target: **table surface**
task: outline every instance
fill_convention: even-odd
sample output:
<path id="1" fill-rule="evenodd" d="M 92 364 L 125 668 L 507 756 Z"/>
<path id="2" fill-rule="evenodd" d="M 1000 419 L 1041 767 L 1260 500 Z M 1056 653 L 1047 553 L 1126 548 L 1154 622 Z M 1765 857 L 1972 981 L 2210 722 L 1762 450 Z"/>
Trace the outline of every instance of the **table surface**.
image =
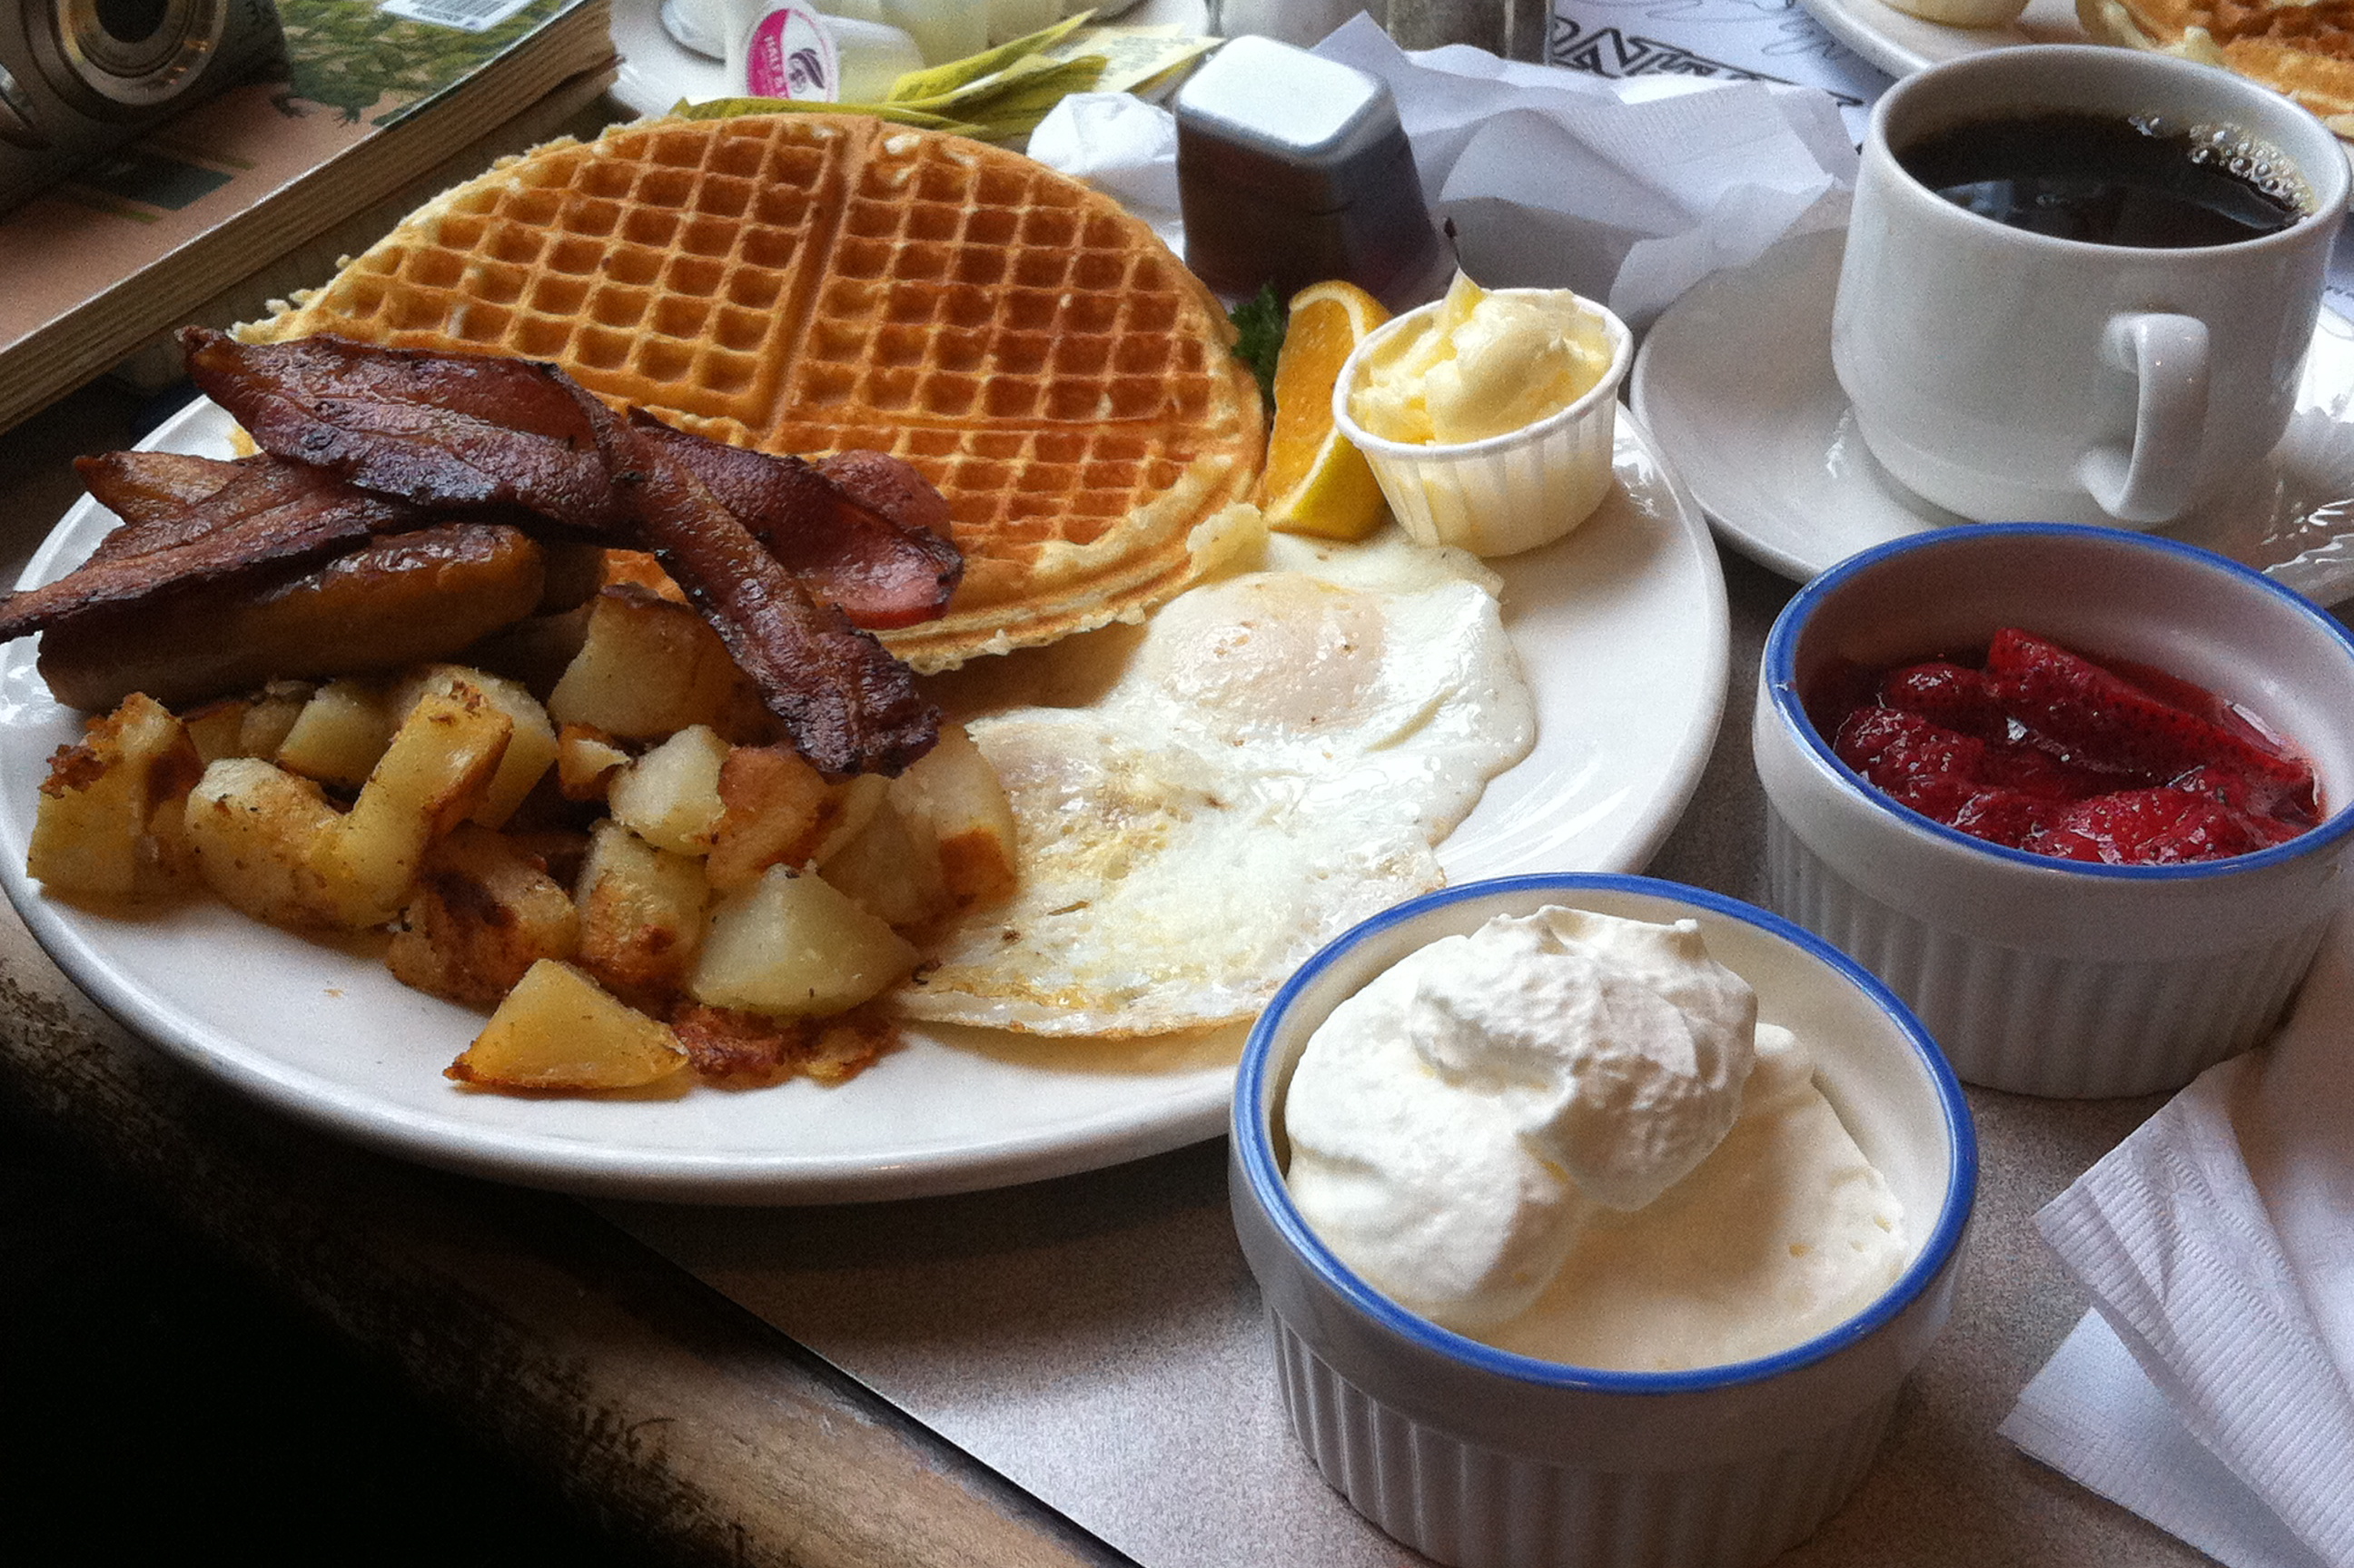
<path id="1" fill-rule="evenodd" d="M 553 1479 L 588 1516 L 683 1558 L 741 1563 L 1184 1563 L 1412 1562 L 1321 1488 L 1283 1429 L 1257 1298 L 1225 1216 L 1223 1147 L 1208 1144 L 1102 1172 L 996 1192 L 878 1205 L 762 1212 L 587 1205 L 417 1169 L 334 1143 L 233 1097 L 130 1037 L 58 973 L 11 912 L 0 913 L 0 1094 L 51 1123 L 347 1334 L 397 1361 L 419 1390 Z M 1908 1386 L 1886 1448 L 1858 1496 L 1790 1563 L 2161 1563 L 2201 1561 L 2190 1548 L 2020 1456 L 1994 1432 L 2019 1390 L 2080 1317 L 2084 1301 L 2033 1232 L 2031 1213 L 2156 1108 L 2157 1099 L 2064 1104 L 1972 1090 L 1984 1153 L 1981 1192 L 1950 1326 Z M 1790 586 L 1728 556 L 1734 673 L 1723 732 L 1697 798 L 1650 871 L 1752 899 L 1762 892 L 1762 811 L 1746 740 L 1758 648 Z M 118 400 L 83 394 L 0 437 L 0 552 L 20 560 L 76 493 L 69 457 L 127 443 Z"/>

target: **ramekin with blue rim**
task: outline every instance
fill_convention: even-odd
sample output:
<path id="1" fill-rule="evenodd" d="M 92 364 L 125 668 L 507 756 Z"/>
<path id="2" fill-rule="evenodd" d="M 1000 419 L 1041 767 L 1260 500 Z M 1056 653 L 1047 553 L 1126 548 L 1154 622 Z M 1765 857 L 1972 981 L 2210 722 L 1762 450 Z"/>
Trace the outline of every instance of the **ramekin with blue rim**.
<path id="1" fill-rule="evenodd" d="M 1859 960 L 1916 1012 L 1966 1082 L 2023 1093 L 2070 1098 L 2132 1095 L 2181 1087 L 2209 1065 L 2263 1040 L 2282 1017 L 2346 893 L 2345 859 L 2354 837 L 2354 634 L 2285 587 L 2213 553 L 2155 535 L 2057 523 L 1956 526 L 1908 536 L 1848 558 L 1801 588 L 1774 625 L 1762 660 L 1752 748 L 1767 802 L 1768 904 Z M 2001 627 L 2020 627 L 2088 657 L 2143 663 L 2246 706 L 2313 764 L 2325 815 L 2317 826 L 2272 849 L 2221 860 L 2150 867 L 2074 863 L 1985 842 L 1897 804 L 1840 761 L 1806 705 L 1838 662 L 1871 669 L 1981 646 Z"/>
<path id="2" fill-rule="evenodd" d="M 1766 1562 L 1813 1531 L 1859 1484 L 1880 1446 L 1903 1380 L 1944 1326 L 1977 1181 L 1977 1139 L 1959 1086 L 1924 1029 L 1882 984 L 1827 944 L 1766 912 L 1718 895 L 1638 876 L 1557 874 L 1469 884 L 1409 901 L 1346 932 L 1291 977 L 1254 1026 L 1239 1070 L 1230 1144 L 1230 1198 L 1239 1240 L 1268 1308 L 1284 1400 L 1296 1434 L 1328 1481 L 1380 1529 L 1440 1563 L 1469 1568 L 1737 1568 Z M 1285 1183 L 1284 1095 L 1306 1042 L 1334 1007 L 1398 960 L 1440 938 L 1471 933 L 1497 915 L 1527 916 L 1553 905 L 1656 922 L 1697 920 L 1711 955 L 1755 988 L 1761 1021 L 1790 1027 L 1815 1057 L 1817 1084 L 1905 1209 L 1908 1257 L 1895 1282 L 1862 1311 L 1819 1337 L 1763 1359 L 1681 1372 L 1606 1372 L 1512 1354 L 1449 1330 L 1394 1303 L 1341 1262 L 1304 1221 Z"/>

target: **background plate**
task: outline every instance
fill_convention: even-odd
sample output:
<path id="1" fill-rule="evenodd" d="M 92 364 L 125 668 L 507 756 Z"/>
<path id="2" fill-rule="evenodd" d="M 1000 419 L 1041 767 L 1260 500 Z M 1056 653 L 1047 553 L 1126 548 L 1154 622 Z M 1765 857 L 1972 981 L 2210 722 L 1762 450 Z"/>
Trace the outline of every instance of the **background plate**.
<path id="1" fill-rule="evenodd" d="M 1801 5 L 1823 27 L 1857 54 L 1893 76 L 1903 77 L 1935 63 L 1990 49 L 2031 43 L 2084 42 L 2086 37 L 2071 0 L 2031 0 L 2017 22 L 1988 28 L 1961 28 L 1930 22 L 1874 0 L 1800 0 Z M 616 37 L 621 31 L 617 10 Z"/>
<path id="2" fill-rule="evenodd" d="M 665 114 L 681 100 L 698 101 L 729 96 L 733 90 L 723 64 L 677 44 L 660 21 L 661 0 L 613 0 L 611 37 L 623 59 L 610 93 L 640 115 Z M 1206 0 L 1133 0 L 1116 18 L 1103 15 L 1111 6 L 1098 7 L 1098 20 L 1117 21 L 1120 26 L 1180 25 L 1190 37 L 1209 35 Z"/>
<path id="3" fill-rule="evenodd" d="M 828 1090 L 805 1080 L 748 1092 L 698 1086 L 660 1097 L 523 1099 L 463 1090 L 440 1073 L 481 1027 L 482 1016 L 400 986 L 382 966 L 375 939 L 330 944 L 275 930 L 203 899 L 136 918 L 111 917 L 45 898 L 23 873 L 29 830 L 48 756 L 79 736 L 80 718 L 49 700 L 27 638 L 0 653 L 0 880 L 42 945 L 90 996 L 138 1033 L 217 1079 L 313 1125 L 401 1156 L 479 1175 L 588 1193 L 743 1204 L 893 1198 L 994 1187 L 1097 1168 L 1216 1136 L 1223 1128 L 1239 1033 L 1174 1043 L 1060 1043 L 941 1027 L 925 1032 L 850 1084 Z M 1728 652 L 1723 582 L 1706 527 L 1630 420 L 1620 427 L 1619 487 L 1594 519 L 1562 544 L 1496 565 L 1507 580 L 1503 618 L 1539 705 L 1539 736 L 1531 757 L 1500 779 L 1440 853 L 1454 881 L 1522 870 L 1638 870 L 1671 828 L 1698 780 L 1723 713 Z M 27 569 L 26 583 L 49 581 L 85 556 L 113 517 L 86 499 L 69 512 Z M 147 446 L 228 456 L 227 415 L 200 401 L 158 430 Z"/>

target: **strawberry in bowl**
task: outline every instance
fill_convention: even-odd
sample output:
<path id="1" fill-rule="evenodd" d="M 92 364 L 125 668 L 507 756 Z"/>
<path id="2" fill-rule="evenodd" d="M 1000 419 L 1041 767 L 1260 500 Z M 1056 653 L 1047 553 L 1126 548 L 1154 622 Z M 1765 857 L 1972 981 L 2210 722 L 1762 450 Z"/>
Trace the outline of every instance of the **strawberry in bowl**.
<path id="1" fill-rule="evenodd" d="M 2120 661 L 2101 663 L 2033 633 L 2006 626 L 1983 652 L 1833 675 L 1830 700 L 1808 702 L 1809 717 L 1832 739 L 1837 758 L 1896 801 L 1973 837 L 2056 858 L 2124 865 L 2171 864 L 2220 859 L 2268 848 L 2317 826 L 2321 819 L 2312 766 L 2255 714 L 2165 672 Z"/>
<path id="2" fill-rule="evenodd" d="M 2020 1092 L 2079 1097 L 2171 1089 L 2267 1034 L 2285 1009 L 2345 894 L 2342 874 L 2354 822 L 2354 634 L 2293 592 L 2220 556 L 2153 535 L 2059 524 L 2017 524 L 1932 530 L 1849 558 L 1799 590 L 1776 624 L 1763 659 L 1752 746 L 1767 802 L 1768 906 L 1859 959 L 1915 1010 L 1965 1081 Z"/>

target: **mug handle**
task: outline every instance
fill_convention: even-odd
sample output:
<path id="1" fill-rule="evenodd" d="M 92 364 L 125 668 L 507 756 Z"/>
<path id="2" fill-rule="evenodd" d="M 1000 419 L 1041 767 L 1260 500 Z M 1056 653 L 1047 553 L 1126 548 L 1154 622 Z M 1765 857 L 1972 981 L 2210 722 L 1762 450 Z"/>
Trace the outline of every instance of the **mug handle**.
<path id="1" fill-rule="evenodd" d="M 2197 467 L 2209 399 L 2209 329 L 2197 318 L 2168 313 L 2142 313 L 2112 316 L 2103 332 L 2102 353 L 2106 365 L 2131 376 L 2135 387 L 2135 412 L 2130 448 L 2105 442 L 2085 450 L 2077 467 L 2078 480 L 2104 511 L 2123 522 L 2147 525 L 2173 521 L 2185 508 Z"/>

